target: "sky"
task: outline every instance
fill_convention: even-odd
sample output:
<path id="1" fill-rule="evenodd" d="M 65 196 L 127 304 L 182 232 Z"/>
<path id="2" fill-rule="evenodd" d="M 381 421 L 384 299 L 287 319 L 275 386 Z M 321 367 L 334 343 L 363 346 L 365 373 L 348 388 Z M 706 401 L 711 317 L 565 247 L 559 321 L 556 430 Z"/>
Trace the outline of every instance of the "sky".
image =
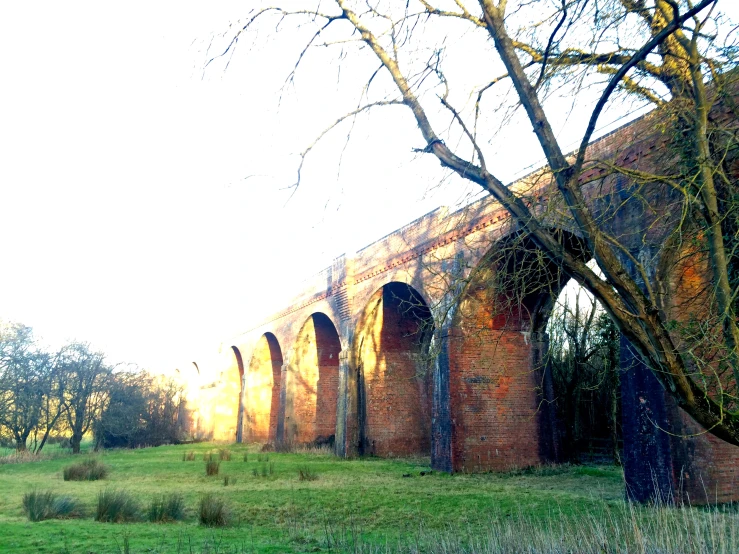
<path id="1" fill-rule="evenodd" d="M 394 106 L 384 120 L 359 119 L 348 144 L 346 126 L 326 137 L 306 160 L 300 187 L 294 188 L 299 154 L 336 117 L 351 107 L 337 82 L 349 83 L 373 64 L 340 65 L 321 51 L 311 55 L 292 83 L 284 86 L 304 35 L 273 34 L 205 67 L 207 60 L 245 14 L 244 2 L 161 2 L 5 2 L 0 5 L 0 48 L 4 56 L 0 102 L 0 237 L 3 259 L 0 275 L 0 318 L 29 324 L 51 346 L 73 339 L 88 341 L 115 362 L 132 362 L 159 372 L 218 348 L 220 340 L 246 329 L 268 311 L 283 306 L 301 280 L 329 265 L 334 257 L 354 251 L 440 205 L 458 205 L 477 191 L 444 174 L 434 160 L 411 153 L 422 141 L 406 111 Z M 508 180 L 539 159 L 528 132 L 520 129 L 498 153 L 500 174 Z"/>

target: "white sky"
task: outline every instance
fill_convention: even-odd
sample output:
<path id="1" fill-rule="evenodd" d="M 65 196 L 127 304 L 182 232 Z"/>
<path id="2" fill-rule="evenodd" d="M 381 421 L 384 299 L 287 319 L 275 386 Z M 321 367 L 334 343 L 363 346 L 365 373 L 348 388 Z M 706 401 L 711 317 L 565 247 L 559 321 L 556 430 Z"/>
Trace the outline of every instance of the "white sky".
<path id="1" fill-rule="evenodd" d="M 298 153 L 346 107 L 335 86 L 339 66 L 318 52 L 288 91 L 278 111 L 278 92 L 298 52 L 296 42 L 281 36 L 254 52 L 237 50 L 227 71 L 219 63 L 202 70 L 211 35 L 226 32 L 229 23 L 245 16 L 247 2 L 48 2 L 0 3 L 0 51 L 3 55 L 0 88 L 0 239 L 2 258 L 0 277 L 0 318 L 23 321 L 52 344 L 76 337 L 108 352 L 111 361 L 127 361 L 162 370 L 216 348 L 220 339 L 246 328 L 258 313 L 287 299 L 298 281 L 328 265 L 333 257 L 359 248 L 441 204 L 454 204 L 470 192 L 455 179 L 439 185 L 442 174 L 436 161 L 412 156 L 410 148 L 421 145 L 420 135 L 402 108 L 390 108 L 393 126 L 370 125 L 361 120 L 337 170 L 347 128 L 331 135 L 306 162 L 302 186 L 290 197 Z M 529 133 L 519 138 L 512 134 L 501 176 L 508 178 L 541 155 L 525 146 Z M 367 68 L 342 66 L 342 82 L 351 82 L 351 72 Z"/>

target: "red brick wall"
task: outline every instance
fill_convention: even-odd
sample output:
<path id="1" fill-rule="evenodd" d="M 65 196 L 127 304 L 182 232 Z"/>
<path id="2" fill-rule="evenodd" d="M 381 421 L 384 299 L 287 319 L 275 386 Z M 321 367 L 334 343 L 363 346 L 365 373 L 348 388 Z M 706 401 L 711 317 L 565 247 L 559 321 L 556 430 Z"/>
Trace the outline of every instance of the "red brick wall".
<path id="1" fill-rule="evenodd" d="M 422 357 L 418 343 L 419 333 L 418 321 L 409 313 L 403 313 L 403 301 L 386 287 L 371 300 L 364 318 L 365 323 L 359 340 L 362 344 L 359 355 L 363 373 L 366 401 L 366 443 L 369 453 L 380 456 L 428 455 L 430 451 L 430 400 L 428 375 L 420 373 Z"/>
<path id="2" fill-rule="evenodd" d="M 673 458 L 673 475 L 674 489 L 681 492 L 683 502 L 697 503 L 736 501 L 739 490 L 739 448 L 722 441 L 707 433 L 669 397 L 667 401 L 670 406 Z M 672 317 L 682 324 L 689 324 L 692 319 L 697 319 L 704 325 L 713 326 L 716 332 L 715 339 L 704 336 L 700 344 L 677 331 L 672 335 L 678 344 L 685 342 L 683 349 L 693 348 L 705 360 L 715 360 L 713 364 L 703 370 L 709 390 L 714 391 L 714 397 L 718 398 L 718 389 L 732 380 L 731 372 L 720 360 L 724 359 L 726 352 L 716 346 L 722 344 L 721 325 L 716 313 L 710 286 L 711 274 L 705 252 L 694 245 L 700 242 L 688 241 L 686 236 L 686 245 L 674 251 L 674 259 L 663 268 L 670 276 L 673 304 L 670 308 Z"/>
<path id="3" fill-rule="evenodd" d="M 338 333 L 329 319 L 324 314 L 312 314 L 304 324 L 295 342 L 293 359 L 289 371 L 286 395 L 285 424 L 286 440 L 301 443 L 310 443 L 320 436 L 326 437 L 335 434 L 338 387 L 338 375 L 339 353 L 341 349 Z"/>
<path id="4" fill-rule="evenodd" d="M 324 316 L 320 318 L 317 317 L 315 326 L 318 364 L 319 368 L 319 376 L 317 386 L 315 438 L 322 437 L 326 438 L 335 434 L 336 426 L 339 379 L 339 357 L 341 346 L 337 331 L 329 319 Z"/>
<path id="5" fill-rule="evenodd" d="M 244 437 L 245 441 L 265 442 L 274 440 L 277 418 L 277 409 L 279 405 L 279 380 L 282 357 L 279 346 L 273 335 L 265 334 L 259 339 L 246 373 L 245 409 L 244 414 Z"/>
<path id="6" fill-rule="evenodd" d="M 537 406 L 537 383 L 532 366 L 532 346 L 518 313 L 493 313 L 494 299 L 489 298 L 489 291 L 473 287 L 461 305 L 457 321 L 449 340 L 450 358 L 450 387 L 452 422 L 452 463 L 454 470 L 471 472 L 508 469 L 536 465 L 542 462 L 539 451 L 539 432 L 536 414 Z"/>

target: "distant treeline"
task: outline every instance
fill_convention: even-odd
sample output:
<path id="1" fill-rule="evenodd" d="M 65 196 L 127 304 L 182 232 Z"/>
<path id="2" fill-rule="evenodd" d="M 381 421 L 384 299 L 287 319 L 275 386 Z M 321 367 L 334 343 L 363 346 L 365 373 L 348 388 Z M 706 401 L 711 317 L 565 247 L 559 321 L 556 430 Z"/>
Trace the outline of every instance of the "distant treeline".
<path id="1" fill-rule="evenodd" d="M 106 361 L 103 353 L 95 351 L 86 343 L 72 342 L 53 352 L 41 346 L 28 325 L 0 321 L 0 440 L 7 445 L 11 444 L 19 451 L 29 450 L 37 454 L 50 442 L 65 441 L 74 452 L 79 452 L 83 436 L 92 432 L 96 447 L 137 447 L 179 442 L 185 438 L 189 423 L 182 386 L 173 380 L 130 367 L 113 366 Z"/>

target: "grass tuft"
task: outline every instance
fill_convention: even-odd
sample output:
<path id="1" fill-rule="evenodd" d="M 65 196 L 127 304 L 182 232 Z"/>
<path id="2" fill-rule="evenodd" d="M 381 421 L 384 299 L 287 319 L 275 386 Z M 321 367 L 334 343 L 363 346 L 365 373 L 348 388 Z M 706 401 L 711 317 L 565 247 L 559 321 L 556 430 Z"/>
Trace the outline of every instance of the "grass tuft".
<path id="1" fill-rule="evenodd" d="M 236 478 L 227 475 L 223 477 L 224 481 L 224 486 L 235 485 L 237 481 Z"/>
<path id="2" fill-rule="evenodd" d="M 318 474 L 312 470 L 307 466 L 299 466 L 297 469 L 298 473 L 298 477 L 300 481 L 314 481 L 318 479 Z"/>
<path id="3" fill-rule="evenodd" d="M 29 520 L 35 522 L 50 519 L 61 519 L 81 517 L 82 511 L 76 501 L 66 496 L 58 496 L 54 493 L 50 491 L 38 491 L 34 490 L 23 495 L 23 508 Z"/>
<path id="4" fill-rule="evenodd" d="M 207 476 L 213 476 L 218 475 L 220 467 L 220 462 L 212 459 L 211 459 L 206 462 L 205 470 Z"/>
<path id="5" fill-rule="evenodd" d="M 188 452 L 183 452 L 182 461 L 194 461 L 195 459 L 195 452 L 193 451 L 186 451 Z"/>
<path id="6" fill-rule="evenodd" d="M 147 518 L 149 522 L 163 523 L 180 521 L 185 518 L 185 510 L 184 499 L 182 495 L 178 493 L 162 494 L 154 498 L 147 509 Z"/>
<path id="7" fill-rule="evenodd" d="M 94 520 L 101 522 L 130 522 L 140 520 L 140 508 L 138 503 L 132 495 L 126 491 L 104 489 L 98 495 L 98 501 Z"/>
<path id="8" fill-rule="evenodd" d="M 92 481 L 105 479 L 109 473 L 109 467 L 97 460 L 92 458 L 68 466 L 63 469 L 63 477 L 64 481 Z"/>
<path id="9" fill-rule="evenodd" d="M 244 462 L 248 462 L 248 452 L 244 452 L 243 456 L 243 460 Z"/>
<path id="10" fill-rule="evenodd" d="M 231 459 L 232 454 L 230 450 L 226 448 L 220 448 L 218 451 L 219 459 L 222 461 L 230 461 Z"/>
<path id="11" fill-rule="evenodd" d="M 200 498 L 199 507 L 199 511 L 198 516 L 200 524 L 209 527 L 222 527 L 228 525 L 229 519 L 229 513 L 225 501 L 221 498 L 211 494 L 206 494 Z"/>

